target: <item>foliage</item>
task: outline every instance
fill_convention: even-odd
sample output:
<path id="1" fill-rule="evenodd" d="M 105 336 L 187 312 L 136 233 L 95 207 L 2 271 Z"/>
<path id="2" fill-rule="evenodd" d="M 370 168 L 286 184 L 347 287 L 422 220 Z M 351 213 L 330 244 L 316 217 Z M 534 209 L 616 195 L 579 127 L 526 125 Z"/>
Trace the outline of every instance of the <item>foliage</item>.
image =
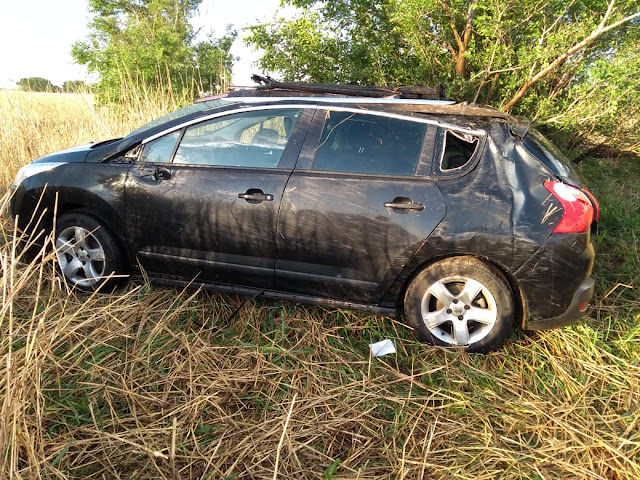
<path id="1" fill-rule="evenodd" d="M 226 35 L 220 38 L 214 38 L 211 33 L 207 41 L 198 42 L 194 47 L 196 80 L 202 91 L 215 93 L 224 92 L 229 84 L 232 66 L 232 58 L 229 53 L 232 45 L 238 34 L 229 27 Z"/>
<path id="2" fill-rule="evenodd" d="M 288 0 L 290 4 L 300 8 L 297 17 L 251 26 L 245 41 L 265 51 L 258 64 L 266 71 L 280 74 L 288 81 L 302 80 L 364 84 L 446 84 L 449 95 L 454 98 L 488 104 L 544 122 L 549 119 L 557 126 L 565 128 L 584 122 L 585 130 L 602 136 L 615 129 L 618 117 L 632 112 L 640 97 L 640 90 L 628 87 L 638 80 L 638 54 L 632 49 L 640 40 L 640 11 L 636 0 L 456 0 Z M 600 97 L 606 98 L 606 114 L 591 111 L 585 119 L 585 109 L 598 104 L 585 102 L 580 96 L 603 88 Z M 630 61 L 633 68 L 623 69 L 623 65 Z"/>
<path id="3" fill-rule="evenodd" d="M 89 91 L 90 87 L 86 82 L 79 80 L 71 80 L 65 81 L 61 87 L 52 84 L 51 80 L 39 77 L 30 77 L 28 78 L 23 78 L 17 82 L 17 86 L 23 91 L 28 92 L 44 92 L 57 93 L 61 92 L 70 93 L 85 93 Z"/>
<path id="4" fill-rule="evenodd" d="M 70 80 L 64 82 L 62 86 L 62 91 L 66 93 L 85 93 L 90 90 L 90 86 L 86 82 L 79 80 Z"/>
<path id="5" fill-rule="evenodd" d="M 217 85 L 223 88 L 228 84 L 233 59 L 228 52 L 237 33 L 229 29 L 221 39 L 210 38 L 206 41 L 197 42 L 189 20 L 202 0 L 89 0 L 90 9 L 94 17 L 90 25 L 90 34 L 88 40 L 73 45 L 72 54 L 78 63 L 87 65 L 89 70 L 101 76 L 96 90 L 101 100 L 116 100 L 121 98 L 120 86 L 124 78 L 129 84 L 143 87 L 169 85 L 173 92 L 189 91 L 197 95 L 200 91 L 214 89 Z"/>
<path id="6" fill-rule="evenodd" d="M 616 56 L 608 58 L 607 56 L 594 60 L 588 68 L 584 68 L 577 81 L 563 94 L 540 99 L 538 109 L 547 127 L 559 130 L 559 137 L 564 138 L 566 147 L 581 152 L 578 147 L 588 139 L 584 154 L 603 156 L 619 155 L 632 156 L 640 153 L 640 97 L 638 86 L 640 67 L 640 56 L 635 43 L 628 43 L 619 49 Z"/>
<path id="7" fill-rule="evenodd" d="M 20 89 L 24 91 L 39 92 L 52 92 L 56 91 L 59 87 L 54 86 L 50 80 L 40 77 L 30 77 L 28 78 L 23 78 L 18 81 L 17 85 Z"/>
<path id="8" fill-rule="evenodd" d="M 420 57 L 412 52 L 398 32 L 390 28 L 393 8 L 388 2 L 370 3 L 376 10 L 376 15 L 363 14 L 359 9 L 351 9 L 338 2 L 330 2 L 322 9 L 306 9 L 297 17 L 291 20 L 280 18 L 268 23 L 257 25 L 249 28 L 250 34 L 245 40 L 264 50 L 259 66 L 266 71 L 277 71 L 282 73 L 286 81 L 308 80 L 317 82 L 357 84 L 361 83 L 378 84 L 399 84 L 412 83 L 421 78 L 423 67 Z"/>

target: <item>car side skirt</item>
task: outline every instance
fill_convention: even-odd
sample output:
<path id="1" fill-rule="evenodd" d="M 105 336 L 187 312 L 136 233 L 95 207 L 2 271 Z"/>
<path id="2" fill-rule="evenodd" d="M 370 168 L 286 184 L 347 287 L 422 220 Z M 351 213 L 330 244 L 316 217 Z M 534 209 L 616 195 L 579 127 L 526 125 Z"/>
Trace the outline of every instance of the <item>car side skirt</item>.
<path id="1" fill-rule="evenodd" d="M 395 318 L 397 313 L 394 308 L 384 307 L 376 305 L 369 305 L 318 297 L 296 294 L 290 294 L 269 290 L 263 290 L 256 288 L 251 288 L 220 284 L 207 283 L 196 280 L 186 281 L 176 278 L 162 277 L 150 275 L 148 278 L 154 283 L 179 287 L 199 288 L 207 290 L 246 295 L 252 297 L 263 297 L 295 302 L 296 303 L 315 305 L 333 308 L 341 308 L 360 311 L 364 311 L 391 317 Z"/>

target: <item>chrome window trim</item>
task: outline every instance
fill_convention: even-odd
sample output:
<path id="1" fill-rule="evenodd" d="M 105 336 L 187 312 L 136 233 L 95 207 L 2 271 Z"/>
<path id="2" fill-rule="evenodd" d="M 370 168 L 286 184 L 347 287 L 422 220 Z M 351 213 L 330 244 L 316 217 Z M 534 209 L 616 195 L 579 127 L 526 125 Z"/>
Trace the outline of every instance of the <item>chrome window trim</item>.
<path id="1" fill-rule="evenodd" d="M 310 108 L 315 109 L 317 105 L 275 105 L 255 106 L 224 111 L 202 116 L 169 128 L 153 135 L 141 141 L 141 144 L 144 145 L 160 137 L 195 124 L 221 117 L 239 113 L 243 113 L 253 111 L 287 109 L 306 109 Z"/>
<path id="2" fill-rule="evenodd" d="M 338 107 L 317 105 L 317 110 L 345 111 L 360 114 L 376 115 L 381 116 L 420 123 L 435 125 L 445 129 L 455 130 L 477 136 L 485 136 L 487 135 L 486 131 L 462 127 L 459 126 L 441 122 L 436 120 L 419 118 L 396 113 L 372 110 L 366 110 L 348 107 Z"/>

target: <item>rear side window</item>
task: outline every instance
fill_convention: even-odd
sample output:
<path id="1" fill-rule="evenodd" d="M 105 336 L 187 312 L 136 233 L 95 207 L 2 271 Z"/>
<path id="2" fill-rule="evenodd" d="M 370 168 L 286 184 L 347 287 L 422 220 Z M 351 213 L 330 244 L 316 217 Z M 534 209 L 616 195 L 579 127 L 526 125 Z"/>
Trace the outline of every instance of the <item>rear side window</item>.
<path id="1" fill-rule="evenodd" d="M 325 123 L 319 146 L 316 153 L 312 169 L 318 171 L 347 172 L 356 173 L 413 176 L 419 161 L 427 124 L 378 115 L 343 112 L 327 111 Z"/>
<path id="2" fill-rule="evenodd" d="M 523 140 L 524 145 L 528 151 L 532 154 L 556 175 L 561 178 L 579 180 L 578 176 L 572 166 L 570 161 L 563 153 L 541 134 L 534 130 L 530 130 Z"/>
<path id="3" fill-rule="evenodd" d="M 445 133 L 443 153 L 440 162 L 440 172 L 452 172 L 458 171 L 468 164 L 469 164 L 475 153 L 479 144 L 479 138 L 471 134 L 447 130 Z"/>

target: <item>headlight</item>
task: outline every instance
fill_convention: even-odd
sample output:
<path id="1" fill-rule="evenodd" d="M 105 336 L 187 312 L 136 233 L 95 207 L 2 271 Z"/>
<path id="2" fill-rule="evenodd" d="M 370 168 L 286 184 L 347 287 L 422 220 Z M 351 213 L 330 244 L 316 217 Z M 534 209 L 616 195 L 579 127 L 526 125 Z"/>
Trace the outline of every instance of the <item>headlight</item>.
<path id="1" fill-rule="evenodd" d="M 48 163 L 31 163 L 24 166 L 19 170 L 12 184 L 11 189 L 15 189 L 27 178 L 39 173 L 51 170 L 68 162 L 50 162 Z"/>

